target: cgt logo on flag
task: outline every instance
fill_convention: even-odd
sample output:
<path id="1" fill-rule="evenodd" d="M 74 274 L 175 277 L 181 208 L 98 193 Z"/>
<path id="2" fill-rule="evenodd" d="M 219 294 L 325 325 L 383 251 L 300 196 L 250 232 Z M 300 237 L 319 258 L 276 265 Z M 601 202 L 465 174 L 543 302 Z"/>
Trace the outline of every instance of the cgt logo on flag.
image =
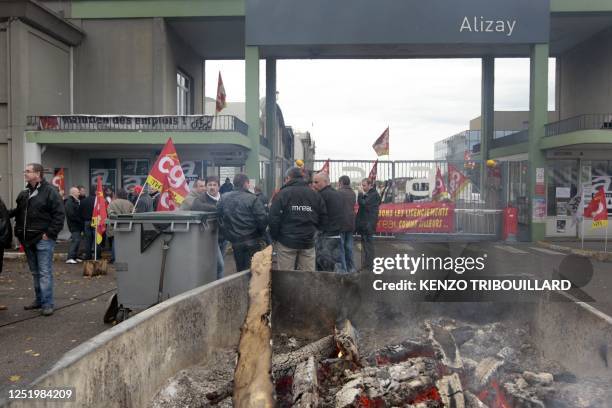
<path id="1" fill-rule="evenodd" d="M 608 224 L 608 214 L 607 209 L 605 192 L 603 188 L 604 187 L 600 187 L 595 194 L 589 205 L 585 208 L 584 213 L 584 217 L 593 217 L 592 229 L 600 228 L 607 228 Z"/>
<path id="2" fill-rule="evenodd" d="M 163 193 L 164 188 L 168 191 L 172 192 L 174 201 L 179 205 L 181 204 L 189 192 L 189 188 L 173 142 L 170 137 L 159 156 L 146 180 L 146 184 L 150 185 L 154 189 Z"/>

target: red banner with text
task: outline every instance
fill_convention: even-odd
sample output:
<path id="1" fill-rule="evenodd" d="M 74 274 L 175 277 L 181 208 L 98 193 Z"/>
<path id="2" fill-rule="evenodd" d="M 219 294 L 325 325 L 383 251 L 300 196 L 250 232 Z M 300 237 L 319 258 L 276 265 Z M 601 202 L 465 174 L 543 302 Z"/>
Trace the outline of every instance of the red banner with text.
<path id="1" fill-rule="evenodd" d="M 454 226 L 454 211 L 455 207 L 452 203 L 432 202 L 424 203 L 401 203 L 381 204 L 379 208 L 379 217 L 376 232 L 399 233 L 449 233 L 453 232 Z"/>

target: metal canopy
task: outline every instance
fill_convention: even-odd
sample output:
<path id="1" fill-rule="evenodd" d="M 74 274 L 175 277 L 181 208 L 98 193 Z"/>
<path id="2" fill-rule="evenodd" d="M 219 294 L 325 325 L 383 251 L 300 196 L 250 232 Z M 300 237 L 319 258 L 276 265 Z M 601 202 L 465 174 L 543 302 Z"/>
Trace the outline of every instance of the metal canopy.
<path id="1" fill-rule="evenodd" d="M 529 44 L 523 44 L 415 44 L 327 45 L 313 44 L 282 46 L 260 46 L 260 54 L 262 58 L 290 59 L 385 58 L 480 58 L 484 56 L 529 58 Z M 169 26 L 198 54 L 206 59 L 243 59 L 245 46 L 245 19 L 241 17 L 229 17 L 225 18 L 171 18 L 166 20 Z M 606 29 L 612 28 L 612 12 L 598 13 L 552 13 L 550 20 L 550 56 L 555 57 L 572 48 L 581 42 Z"/>

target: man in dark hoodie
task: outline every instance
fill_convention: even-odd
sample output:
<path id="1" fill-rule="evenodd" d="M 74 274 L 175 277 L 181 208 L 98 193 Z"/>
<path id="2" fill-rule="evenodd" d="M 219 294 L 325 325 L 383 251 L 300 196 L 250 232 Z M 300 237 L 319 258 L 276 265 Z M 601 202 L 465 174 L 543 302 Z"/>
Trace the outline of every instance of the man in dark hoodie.
<path id="1" fill-rule="evenodd" d="M 324 200 L 319 194 L 308 187 L 307 183 L 304 179 L 302 169 L 294 167 L 287 170 L 284 185 L 276 195 L 270 209 L 270 234 L 275 243 L 275 249 L 277 256 L 277 267 L 281 270 L 315 270 L 315 252 L 314 245 L 315 233 L 319 227 L 326 224 L 327 216 L 327 211 Z"/>
<path id="2" fill-rule="evenodd" d="M 35 294 L 35 302 L 23 308 L 30 310 L 42 308 L 42 315 L 47 316 L 52 315 L 54 310 L 53 291 L 53 252 L 58 234 L 63 229 L 65 216 L 63 202 L 57 190 L 43 178 L 43 165 L 36 163 L 29 163 L 24 170 L 24 177 L 27 184 L 26 189 L 19 194 L 16 200 L 17 206 L 10 214 L 16 217 L 15 234 L 24 247 L 28 264 L 33 276 L 33 283 Z"/>

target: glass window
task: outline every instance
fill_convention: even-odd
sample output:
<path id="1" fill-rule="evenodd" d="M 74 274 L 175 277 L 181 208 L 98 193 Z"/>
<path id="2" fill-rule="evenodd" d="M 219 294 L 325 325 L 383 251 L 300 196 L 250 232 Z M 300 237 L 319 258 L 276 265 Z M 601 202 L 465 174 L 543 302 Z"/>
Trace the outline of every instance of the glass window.
<path id="1" fill-rule="evenodd" d="M 149 170 L 149 159 L 121 159 L 121 172 L 122 188 L 130 192 L 135 186 L 144 184 Z"/>
<path id="2" fill-rule="evenodd" d="M 177 115 L 189 115 L 192 113 L 191 109 L 191 105 L 192 81 L 187 75 L 180 71 L 177 71 Z"/>
<path id="3" fill-rule="evenodd" d="M 91 186 L 95 186 L 97 183 L 97 175 L 101 176 L 101 179 L 103 187 L 111 187 L 113 191 L 116 191 L 117 183 L 117 178 L 116 159 L 90 159 L 89 163 L 90 171 L 90 182 Z"/>
<path id="4" fill-rule="evenodd" d="M 571 215 L 566 205 L 570 198 L 577 194 L 578 188 L 578 160 L 556 160 L 547 162 L 547 216 L 564 216 Z"/>

